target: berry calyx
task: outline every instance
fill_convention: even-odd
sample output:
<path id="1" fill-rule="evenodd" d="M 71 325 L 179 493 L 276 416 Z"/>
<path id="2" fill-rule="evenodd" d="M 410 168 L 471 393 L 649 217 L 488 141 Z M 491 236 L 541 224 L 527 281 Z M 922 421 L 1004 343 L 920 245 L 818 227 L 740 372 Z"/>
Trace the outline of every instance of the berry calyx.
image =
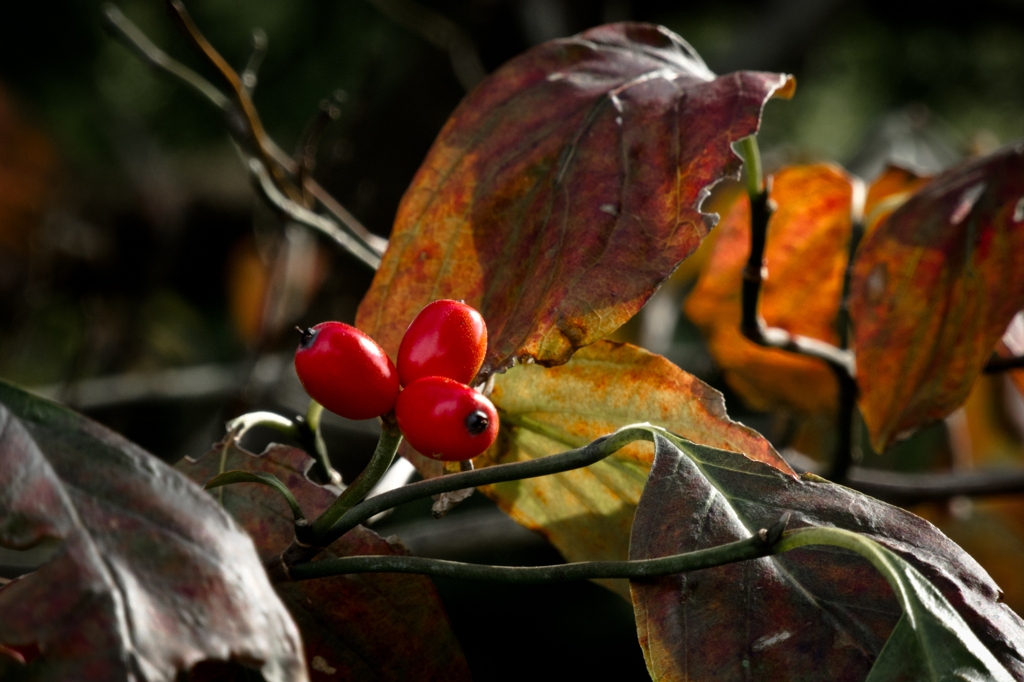
<path id="1" fill-rule="evenodd" d="M 295 355 L 295 366 L 299 379 L 308 394 L 325 408 L 348 419 L 359 420 L 382 416 L 393 409 L 400 389 L 397 370 L 382 348 L 367 335 L 352 326 L 339 322 L 324 322 L 306 330 L 299 329 L 302 336 Z"/>
<path id="2" fill-rule="evenodd" d="M 469 384 L 481 368 L 487 349 L 487 328 L 482 316 L 478 311 L 463 302 L 445 299 L 435 301 L 424 307 L 408 328 L 399 347 L 397 364 L 402 386 L 408 386 L 417 379 L 431 376 L 442 376 L 464 384 Z"/>
<path id="3" fill-rule="evenodd" d="M 498 415 L 492 403 L 484 396 L 465 385 L 446 377 L 433 376 L 418 379 L 406 386 L 399 396 L 395 408 L 395 413 L 401 432 L 412 447 L 425 456 L 442 461 L 458 461 L 472 459 L 486 450 L 496 439 L 499 424 Z"/>

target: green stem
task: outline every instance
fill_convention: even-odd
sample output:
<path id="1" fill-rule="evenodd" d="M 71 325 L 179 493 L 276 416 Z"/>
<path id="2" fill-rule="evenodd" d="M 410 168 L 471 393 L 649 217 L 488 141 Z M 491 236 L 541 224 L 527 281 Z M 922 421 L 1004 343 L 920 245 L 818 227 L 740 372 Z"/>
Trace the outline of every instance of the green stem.
<path id="1" fill-rule="evenodd" d="M 764 530 L 750 538 L 716 547 L 660 558 L 626 561 L 597 561 L 548 566 L 520 567 L 483 565 L 407 556 L 357 556 L 327 559 L 290 567 L 289 576 L 293 581 L 356 573 L 407 573 L 465 579 L 495 581 L 524 584 L 550 583 L 594 579 L 634 579 L 659 577 L 708 568 L 770 555 L 783 527 L 777 524 L 772 530 Z"/>
<path id="2" fill-rule="evenodd" d="M 844 529 L 812 526 L 785 532 L 779 542 L 774 547 L 772 554 L 778 554 L 809 545 L 828 545 L 840 547 L 853 551 L 865 558 L 882 574 L 891 586 L 906 614 L 908 607 L 909 599 L 904 590 L 899 567 L 893 562 L 889 552 L 880 545 L 866 536 Z"/>
<path id="3" fill-rule="evenodd" d="M 271 428 L 293 439 L 300 439 L 300 430 L 297 424 L 293 421 L 276 413 L 261 411 L 241 415 L 227 422 L 226 428 L 229 433 L 234 432 L 234 437 L 236 441 L 244 437 L 248 431 L 255 427 L 260 426 Z"/>
<path id="4" fill-rule="evenodd" d="M 325 546 L 333 540 L 322 540 L 337 522 L 353 507 L 365 497 L 381 478 L 393 462 L 402 438 L 401 433 L 392 415 L 384 415 L 381 435 L 374 453 L 370 461 L 359 476 L 342 493 L 312 524 L 311 536 L 317 546 Z"/>
<path id="5" fill-rule="evenodd" d="M 324 545 L 329 544 L 365 520 L 380 512 L 417 499 L 455 490 L 554 474 L 587 466 L 605 458 L 629 443 L 639 440 L 653 441 L 653 432 L 663 430 L 650 425 L 631 425 L 623 428 L 609 435 L 598 439 L 581 448 L 532 460 L 496 465 L 472 471 L 448 475 L 407 485 L 363 501 L 344 514 L 323 537 Z"/>
<path id="6" fill-rule="evenodd" d="M 752 202 L 764 190 L 763 172 L 759 148 L 756 139 L 756 135 L 749 135 L 738 142 L 739 150 L 744 159 L 746 175 L 747 192 Z"/>
<path id="7" fill-rule="evenodd" d="M 310 400 L 305 418 L 307 427 L 301 439 L 307 450 L 311 450 L 311 454 L 316 461 L 321 473 L 326 481 L 334 485 L 342 486 L 342 477 L 331 464 L 326 444 L 322 435 L 321 420 L 324 407 L 314 400 Z"/>

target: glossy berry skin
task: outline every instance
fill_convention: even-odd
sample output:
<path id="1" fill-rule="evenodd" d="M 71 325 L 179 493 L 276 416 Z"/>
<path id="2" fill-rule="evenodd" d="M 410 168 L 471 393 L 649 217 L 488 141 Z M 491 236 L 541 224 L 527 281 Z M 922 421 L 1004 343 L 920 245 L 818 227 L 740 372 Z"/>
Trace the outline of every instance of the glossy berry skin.
<path id="1" fill-rule="evenodd" d="M 300 381 L 310 397 L 332 412 L 349 419 L 358 420 L 382 416 L 393 409 L 400 389 L 397 370 L 382 348 L 370 337 L 352 326 L 339 322 L 323 322 L 303 332 L 303 338 L 295 354 L 295 367 Z"/>
<path id="2" fill-rule="evenodd" d="M 413 321 L 405 333 L 398 351 L 397 364 L 402 386 L 408 386 L 417 379 L 430 376 L 443 376 L 468 385 L 480 370 L 487 348 L 487 328 L 481 314 L 470 306 L 459 301 L 447 300 L 437 300 L 427 305 Z"/>
<path id="3" fill-rule="evenodd" d="M 492 403 L 484 396 L 465 385 L 448 378 L 435 376 L 421 378 L 409 384 L 400 394 L 394 411 L 401 432 L 412 447 L 425 456 L 444 461 L 458 461 L 471 459 L 486 450 L 495 441 L 499 424 L 497 413 Z"/>

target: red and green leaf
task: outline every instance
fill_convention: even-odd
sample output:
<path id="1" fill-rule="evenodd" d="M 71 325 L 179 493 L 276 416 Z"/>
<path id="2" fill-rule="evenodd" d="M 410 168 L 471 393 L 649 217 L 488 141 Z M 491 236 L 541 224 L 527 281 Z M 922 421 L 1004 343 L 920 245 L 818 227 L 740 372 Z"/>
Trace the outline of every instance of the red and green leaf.
<path id="1" fill-rule="evenodd" d="M 966 400 L 969 390 L 1018 310 L 1024 307 L 1024 144 L 1017 144 L 983 158 L 966 162 L 937 176 L 867 235 L 857 255 L 851 291 L 851 315 L 854 322 L 860 407 L 876 450 L 882 450 L 898 436 L 949 414 Z"/>
<path id="2" fill-rule="evenodd" d="M 526 359 L 550 366 L 566 362 L 575 350 L 604 337 L 635 314 L 681 261 L 696 249 L 715 221 L 699 209 L 707 188 L 740 167 L 730 143 L 757 131 L 764 102 L 773 95 L 789 96 L 793 81 L 782 74 L 740 72 L 717 78 L 682 39 L 658 25 L 623 23 L 599 27 L 570 38 L 545 43 L 510 61 L 470 93 L 446 124 L 402 200 L 384 261 L 358 311 L 357 324 L 394 356 L 406 327 L 425 304 L 440 298 L 463 299 L 483 313 L 491 338 L 483 372 L 489 373 Z"/>
<path id="3" fill-rule="evenodd" d="M 864 680 L 901 616 L 901 609 L 884 577 L 858 555 L 836 547 L 814 546 L 760 559 L 674 576 L 630 581 L 639 637 L 652 678 L 659 680 L 708 679 Z M 863 534 L 894 553 L 933 584 L 997 661 L 1016 678 L 1024 680 L 1024 622 L 1000 601 L 1000 590 L 982 568 L 931 524 L 909 513 L 811 475 L 795 479 L 773 468 L 733 453 L 684 442 L 659 439 L 652 471 L 637 510 L 630 545 L 630 559 L 643 559 L 692 551 L 743 539 L 775 523 L 786 512 L 793 514 L 788 527 L 820 526 L 842 528 Z M 908 679 L 925 679 L 923 668 Z"/>

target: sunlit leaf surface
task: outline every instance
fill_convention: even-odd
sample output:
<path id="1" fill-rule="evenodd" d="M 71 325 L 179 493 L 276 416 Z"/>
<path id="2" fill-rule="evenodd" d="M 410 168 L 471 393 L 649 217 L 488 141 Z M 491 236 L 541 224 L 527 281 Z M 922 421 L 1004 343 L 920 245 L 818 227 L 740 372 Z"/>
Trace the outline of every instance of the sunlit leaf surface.
<path id="1" fill-rule="evenodd" d="M 406 327 L 423 306 L 438 298 L 463 299 L 484 313 L 491 339 L 483 372 L 507 367 L 515 360 L 532 359 L 547 366 L 565 362 L 576 349 L 604 337 L 636 313 L 657 287 L 701 242 L 714 220 L 698 211 L 707 187 L 740 167 L 730 143 L 757 131 L 764 102 L 774 94 L 789 96 L 793 81 L 781 74 L 742 72 L 716 77 L 683 40 L 663 27 L 623 22 L 595 28 L 576 36 L 542 44 L 507 63 L 470 93 L 446 123 L 400 204 L 387 253 L 357 316 L 357 324 L 394 356 Z"/>
<path id="2" fill-rule="evenodd" d="M 836 547 L 812 546 L 770 557 L 675 576 L 631 582 L 638 632 L 651 675 L 656 680 L 714 679 L 723 681 L 760 679 L 863 681 L 902 613 L 885 578 L 860 556 Z M 982 567 L 930 524 L 910 513 L 810 475 L 797 480 L 770 467 L 726 451 L 660 439 L 650 478 L 638 508 L 630 546 L 630 559 L 650 558 L 710 547 L 746 538 L 791 512 L 790 529 L 811 525 L 838 527 L 861 533 L 895 553 L 933 584 L 996 659 L 1018 679 L 1024 678 L 1024 621 L 999 601 L 999 591 Z"/>
<path id="3" fill-rule="evenodd" d="M 727 418 L 722 395 L 661 357 L 627 344 L 600 342 L 577 352 L 568 364 L 548 369 L 536 365 L 518 366 L 498 378 L 492 397 L 498 408 L 503 425 L 496 446 L 475 461 L 477 466 L 539 458 L 581 446 L 622 426 L 645 421 L 659 425 L 690 439 L 737 451 L 789 472 L 789 468 L 760 434 Z M 584 469 L 487 487 L 483 491 L 517 522 L 543 533 L 568 560 L 626 559 L 633 516 L 652 460 L 652 446 L 637 442 L 602 461 Z"/>
<path id="4" fill-rule="evenodd" d="M 275 587 L 301 628 L 312 681 L 373 680 L 388 682 L 423 679 L 469 680 L 469 669 L 432 582 L 424 576 L 393 574 L 362 574 L 279 584 Z M 216 497 L 223 491 L 224 506 L 251 534 L 262 556 L 271 557 L 287 547 L 293 537 L 292 512 L 287 502 L 272 489 L 256 484 L 234 484 L 210 491 Z M 304 471 L 313 460 L 300 450 L 278 445 L 257 459 L 230 447 L 222 468 L 270 473 L 282 481 L 294 494 L 308 519 L 313 519 L 334 500 L 334 493 L 305 479 Z M 343 556 L 357 554 L 390 555 L 408 553 L 398 541 L 384 539 L 361 525 L 331 545 L 323 556 Z M 194 463 L 183 462 L 177 466 L 196 481 L 205 483 L 222 469 L 220 453 L 214 451 Z"/>
<path id="5" fill-rule="evenodd" d="M 51 538 L 61 541 L 52 558 L 37 571 L 0 589 L 0 645 L 38 654 L 25 672 L 33 680 L 127 680 L 170 681 L 200 661 L 234 659 L 258 666 L 270 682 L 307 680 L 298 630 L 269 583 L 251 540 L 205 492 L 150 454 L 111 431 L 63 407 L 0 383 L 0 546 L 23 550 Z"/>
<path id="6" fill-rule="evenodd" d="M 885 448 L 894 438 L 949 414 L 966 399 L 971 387 L 1017 311 L 1024 307 L 1024 144 L 1016 144 L 988 156 L 959 165 L 936 177 L 866 236 L 857 256 L 851 294 L 851 313 L 854 323 L 861 410 L 877 451 Z"/>

